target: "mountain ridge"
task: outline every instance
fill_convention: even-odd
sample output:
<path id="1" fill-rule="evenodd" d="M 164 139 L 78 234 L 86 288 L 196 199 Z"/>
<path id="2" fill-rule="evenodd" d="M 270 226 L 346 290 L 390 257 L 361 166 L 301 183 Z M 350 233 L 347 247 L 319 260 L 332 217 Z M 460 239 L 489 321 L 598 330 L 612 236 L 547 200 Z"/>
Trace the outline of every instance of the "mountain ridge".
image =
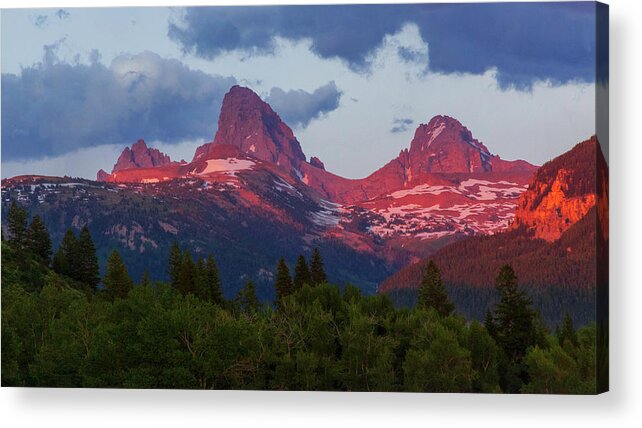
<path id="1" fill-rule="evenodd" d="M 322 161 L 314 156 L 308 161 L 292 131 L 271 107 L 249 89 L 235 86 L 225 96 L 214 140 L 198 148 L 190 162 L 175 162 L 140 142 L 124 151 L 123 162 L 109 174 L 101 172 L 98 182 L 45 178 L 3 181 L 3 198 L 16 198 L 43 216 L 58 236 L 68 227 L 89 226 L 105 248 L 122 248 L 124 259 L 138 267 L 165 257 L 165 247 L 175 239 L 196 255 L 210 251 L 230 269 L 224 274 L 233 291 L 241 287 L 247 271 L 259 282 L 269 280 L 264 274 L 272 270 L 279 254 L 292 258 L 317 246 L 337 256 L 336 271 L 328 273 L 338 282 L 351 282 L 370 292 L 383 280 L 402 267 L 418 261 L 450 243 L 472 236 L 491 235 L 510 228 L 520 196 L 526 189 L 537 167 L 524 161 L 506 161 L 494 154 L 457 120 L 447 116 L 436 116 L 418 127 L 409 147 L 369 176 L 361 179 L 348 179 L 326 171 Z"/>

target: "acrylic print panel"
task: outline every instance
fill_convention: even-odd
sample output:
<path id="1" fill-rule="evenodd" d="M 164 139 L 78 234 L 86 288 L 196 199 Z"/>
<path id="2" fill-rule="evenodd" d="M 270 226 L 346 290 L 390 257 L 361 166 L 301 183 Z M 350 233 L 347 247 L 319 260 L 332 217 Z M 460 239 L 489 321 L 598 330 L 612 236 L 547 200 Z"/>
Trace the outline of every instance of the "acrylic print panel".
<path id="1" fill-rule="evenodd" d="M 2 9 L 2 386 L 428 392 L 594 394 L 608 389 L 608 7 L 590 2 L 233 7 Z"/>

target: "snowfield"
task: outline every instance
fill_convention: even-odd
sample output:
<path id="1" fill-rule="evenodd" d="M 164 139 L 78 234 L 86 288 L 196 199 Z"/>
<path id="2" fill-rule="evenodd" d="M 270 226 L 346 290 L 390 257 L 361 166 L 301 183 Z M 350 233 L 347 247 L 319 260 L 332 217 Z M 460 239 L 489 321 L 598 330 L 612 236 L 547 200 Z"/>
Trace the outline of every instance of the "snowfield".
<path id="1" fill-rule="evenodd" d="M 237 172 L 250 169 L 255 165 L 255 162 L 245 159 L 227 158 L 225 159 L 211 159 L 206 161 L 207 165 L 204 170 L 198 173 L 198 175 L 206 175 L 214 173 L 223 173 L 231 175 L 235 175 Z"/>

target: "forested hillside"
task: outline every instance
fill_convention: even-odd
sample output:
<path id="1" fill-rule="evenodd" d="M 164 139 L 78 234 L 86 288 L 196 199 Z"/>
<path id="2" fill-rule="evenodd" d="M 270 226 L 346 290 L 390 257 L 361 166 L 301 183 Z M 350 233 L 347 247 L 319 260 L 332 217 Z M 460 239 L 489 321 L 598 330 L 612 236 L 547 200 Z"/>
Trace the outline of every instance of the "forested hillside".
<path id="1" fill-rule="evenodd" d="M 411 309 L 395 309 L 387 295 L 363 296 L 358 289 L 349 285 L 342 290 L 327 282 L 322 254 L 316 250 L 309 261 L 301 256 L 292 270 L 282 258 L 275 269 L 275 305 L 260 305 L 253 282 L 248 282 L 233 300 L 224 300 L 214 258 L 196 259 L 175 244 L 167 264 L 171 283 L 153 282 L 146 275 L 135 285 L 117 251 L 111 253 L 104 277 L 96 277 L 97 265 L 90 234 L 83 232 L 77 238 L 71 231 L 53 256 L 46 231 L 35 216 L 29 224 L 27 213 L 13 205 L 10 214 L 8 239 L 2 241 L 2 386 L 238 389 L 372 391 L 585 393 L 596 392 L 596 330 L 593 324 L 576 330 L 568 315 L 552 335 L 545 327 L 510 265 L 501 267 L 494 281 L 499 301 L 488 314 L 484 323 L 470 322 L 455 312 L 438 267 L 434 263 L 424 272 L 418 305 Z"/>

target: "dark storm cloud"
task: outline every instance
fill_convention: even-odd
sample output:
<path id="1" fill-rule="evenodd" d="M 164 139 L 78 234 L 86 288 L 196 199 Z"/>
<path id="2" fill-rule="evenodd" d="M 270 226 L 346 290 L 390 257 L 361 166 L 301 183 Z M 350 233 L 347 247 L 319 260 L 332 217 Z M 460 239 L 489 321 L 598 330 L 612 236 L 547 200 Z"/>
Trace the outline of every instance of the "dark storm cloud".
<path id="1" fill-rule="evenodd" d="M 409 118 L 403 118 L 401 119 L 395 119 L 393 122 L 393 126 L 390 130 L 391 133 L 398 133 L 408 131 L 410 124 L 411 126 L 414 122 L 415 121 Z"/>
<path id="2" fill-rule="evenodd" d="M 285 122 L 294 127 L 305 128 L 314 119 L 316 119 L 329 112 L 334 110 L 338 107 L 342 92 L 338 90 L 334 82 L 332 81 L 311 93 L 301 90 L 291 90 L 286 92 L 280 88 L 272 88 L 269 96 L 266 100 L 279 115 L 283 118 Z"/>
<path id="3" fill-rule="evenodd" d="M 339 58 L 345 61 L 355 70 L 366 70 L 368 54 L 382 42 L 384 35 L 396 33 L 405 23 L 416 23 L 430 50 L 430 69 L 437 72 L 454 73 L 482 73 L 492 67 L 498 68 L 498 79 L 502 85 L 528 88 L 536 80 L 548 79 L 558 84 L 574 80 L 595 81 L 595 4 L 591 2 L 570 3 L 519 3 L 368 5 L 187 8 L 183 22 L 169 24 L 169 36 L 186 51 L 205 58 L 213 58 L 225 52 L 239 50 L 257 54 L 273 53 L 275 36 L 296 40 L 309 39 L 316 54 L 323 58 Z M 404 52 L 408 59 L 414 59 L 411 52 Z"/>
<path id="4" fill-rule="evenodd" d="M 179 61 L 164 59 L 154 53 L 146 52 L 133 56 L 120 56 L 108 67 L 98 62 L 99 55 L 94 53 L 92 65 L 73 65 L 58 62 L 49 48 L 42 63 L 22 70 L 21 75 L 2 74 L 2 110 L 1 114 L 2 136 L 2 155 L 4 160 L 32 159 L 63 154 L 77 149 L 105 144 L 128 144 L 140 138 L 171 143 L 192 138 L 209 138 L 215 133 L 216 119 L 224 95 L 236 81 L 230 77 L 214 76 L 190 69 Z"/>

